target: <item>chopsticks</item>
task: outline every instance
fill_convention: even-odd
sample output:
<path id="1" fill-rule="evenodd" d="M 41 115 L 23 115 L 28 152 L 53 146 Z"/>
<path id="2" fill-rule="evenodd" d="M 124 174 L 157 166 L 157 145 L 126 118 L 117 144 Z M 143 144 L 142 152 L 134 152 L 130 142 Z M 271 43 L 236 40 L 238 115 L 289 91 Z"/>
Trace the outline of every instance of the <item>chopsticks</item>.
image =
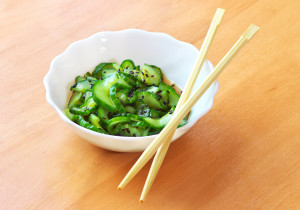
<path id="1" fill-rule="evenodd" d="M 208 76 L 201 86 L 193 93 L 191 97 L 181 105 L 177 107 L 171 120 L 167 125 L 147 148 L 127 174 L 118 187 L 118 189 L 122 189 L 137 173 L 149 160 L 154 154 L 161 145 L 163 145 L 159 151 L 158 156 L 154 160 L 152 165 L 140 200 L 143 201 L 149 190 L 159 168 L 166 153 L 171 139 L 177 126 L 180 122 L 188 113 L 193 106 L 205 92 L 216 79 L 236 54 L 254 35 L 258 31 L 259 27 L 253 24 L 249 26 L 249 27 L 234 45 L 217 65 L 214 69 L 212 73 Z M 207 48 L 202 50 L 203 55 L 199 56 L 195 65 L 196 70 L 192 70 L 193 74 L 198 75 L 199 71 L 204 61 L 206 53 L 210 45 L 210 39 L 205 37 L 205 42 Z M 213 32 L 211 39 L 213 38 L 215 32 Z M 214 20 L 211 24 L 214 25 Z M 209 31 L 207 35 L 210 35 Z M 190 95 L 187 92 L 186 95 Z M 185 88 L 183 93 L 186 91 Z M 219 20 L 220 21 L 223 15 Z M 189 80 L 187 84 L 190 82 Z"/>
<path id="2" fill-rule="evenodd" d="M 225 9 L 218 8 L 214 16 L 206 36 L 204 40 L 195 63 L 187 81 L 187 82 L 178 102 L 174 113 L 186 102 L 190 95 L 201 69 L 203 65 L 208 51 L 214 37 L 221 21 L 225 12 Z M 153 161 L 148 175 L 145 184 L 140 198 L 140 202 L 143 202 L 150 188 L 163 161 L 168 149 L 171 142 L 173 136 L 177 128 L 173 128 L 163 144 L 157 151 Z"/>
<path id="3" fill-rule="evenodd" d="M 222 72 L 231 60 L 236 54 L 243 46 L 246 42 L 250 40 L 258 30 L 260 28 L 257 26 L 252 24 L 248 28 L 240 38 L 235 44 L 223 58 L 214 69 L 213 71 L 203 83 L 197 90 L 188 100 L 185 104 L 184 102 L 182 109 L 180 106 L 178 113 L 180 112 L 185 113 L 177 117 L 181 120 L 176 124 L 177 126 L 180 122 L 193 106 Z M 165 156 L 176 128 L 170 131 L 171 134 L 166 138 L 162 146 L 159 148 L 151 166 L 146 182 L 144 186 L 142 194 L 139 201 L 143 202 L 153 182 L 160 167 Z M 172 118 L 172 120 L 176 120 Z"/>
<path id="4" fill-rule="evenodd" d="M 172 119 L 173 119 L 175 114 L 177 111 L 179 106 L 187 99 L 191 92 L 193 86 L 198 76 L 200 70 L 204 62 L 207 51 L 218 27 L 225 12 L 225 10 L 223 9 L 218 8 L 215 14 L 207 34 L 195 63 L 192 71 L 188 79 L 188 81 L 182 95 L 179 100 L 173 116 Z M 148 147 L 144 152 L 140 158 L 128 173 L 118 187 L 118 189 L 122 189 L 136 174 L 144 165 L 139 162 L 146 164 L 151 157 L 152 157 L 155 152 L 156 151 L 151 151 L 150 155 L 147 153 L 147 149 L 153 144 L 155 144 L 155 147 L 160 146 L 160 140 L 161 142 L 164 138 L 168 139 L 167 133 L 162 134 L 165 129 L 165 128 L 164 128 L 156 138 Z M 173 134 L 176 129 L 176 126 L 173 130 Z M 172 133 L 168 134 L 172 137 L 171 138 L 173 137 Z M 146 157 L 146 152 L 148 155 Z M 186 97 L 183 99 L 181 98 Z"/>

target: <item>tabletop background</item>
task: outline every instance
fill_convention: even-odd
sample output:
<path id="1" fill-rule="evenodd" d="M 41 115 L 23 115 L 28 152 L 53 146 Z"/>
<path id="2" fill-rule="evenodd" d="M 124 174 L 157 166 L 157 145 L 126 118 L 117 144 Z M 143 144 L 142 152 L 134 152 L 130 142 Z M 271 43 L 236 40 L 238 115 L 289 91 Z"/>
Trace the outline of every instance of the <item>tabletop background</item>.
<path id="1" fill-rule="evenodd" d="M 19 1 L 1 0 L 0 5 L 0 67 L 1 77 L 0 88 L 0 209 L 9 209 L 148 209 L 300 209 L 300 28 L 300 0 L 276 0 L 246 1 L 236 0 L 152 1 L 123 1 L 119 0 L 105 1 L 63 1 L 29 0 Z M 189 132 L 173 143 L 145 202 L 141 205 L 138 201 L 150 165 L 148 164 L 124 190 L 118 191 L 116 187 L 137 159 L 141 153 L 119 153 L 107 151 L 88 143 L 72 132 L 45 100 L 45 91 L 42 81 L 49 68 L 50 61 L 57 55 L 63 52 L 70 43 L 100 31 L 134 28 L 167 33 L 178 39 L 200 47 L 217 6 L 227 10 L 207 58 L 215 65 L 233 44 L 251 22 L 260 26 L 260 31 L 229 65 L 219 79 L 220 88 L 216 96 L 214 106 Z"/>

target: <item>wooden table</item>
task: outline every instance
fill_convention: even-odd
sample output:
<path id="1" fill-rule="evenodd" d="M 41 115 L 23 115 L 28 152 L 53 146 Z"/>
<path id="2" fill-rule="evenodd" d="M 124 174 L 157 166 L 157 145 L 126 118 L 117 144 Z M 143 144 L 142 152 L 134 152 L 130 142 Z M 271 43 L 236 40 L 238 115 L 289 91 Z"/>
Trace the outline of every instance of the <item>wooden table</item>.
<path id="1" fill-rule="evenodd" d="M 291 209 L 300 209 L 300 0 L 224 1 L 121 1 L 18 1 L 2 0 L 0 6 L 0 65 L 1 79 L 0 88 L 0 209 L 137 209 L 141 208 L 150 209 Z M 220 87 L 212 110 L 200 120 L 187 134 L 171 145 L 169 152 L 145 203 L 139 204 L 138 199 L 148 172 L 149 163 L 123 191 L 118 191 L 116 187 L 141 153 L 119 153 L 107 151 L 93 146 L 73 133 L 46 102 L 45 91 L 42 81 L 49 68 L 51 60 L 73 42 L 100 31 L 134 28 L 167 33 L 179 39 L 200 47 L 217 6 L 227 10 L 207 58 L 215 64 L 219 61 L 250 23 L 255 23 L 261 27 L 260 31 L 232 62 L 219 79 Z"/>

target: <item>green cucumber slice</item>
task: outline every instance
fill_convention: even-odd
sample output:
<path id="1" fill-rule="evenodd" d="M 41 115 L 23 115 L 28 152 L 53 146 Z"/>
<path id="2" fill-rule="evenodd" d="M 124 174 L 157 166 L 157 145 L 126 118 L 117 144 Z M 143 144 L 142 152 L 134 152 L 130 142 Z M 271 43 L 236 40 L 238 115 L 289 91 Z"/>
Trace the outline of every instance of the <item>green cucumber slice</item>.
<path id="1" fill-rule="evenodd" d="M 175 90 L 168 90 L 166 91 L 169 96 L 169 106 L 176 106 L 178 102 L 180 97 L 179 94 L 177 94 Z"/>
<path id="2" fill-rule="evenodd" d="M 149 65 L 145 64 L 142 69 L 141 71 L 143 72 L 144 78 L 144 83 L 146 83 L 148 85 L 153 85 L 158 86 L 159 84 L 162 80 L 161 76 L 160 75 L 159 71 L 158 71 L 154 68 Z"/>
<path id="3" fill-rule="evenodd" d="M 95 126 L 86 121 L 85 121 L 83 117 L 79 115 L 78 118 L 77 122 L 78 122 L 79 125 L 88 129 L 94 131 L 101 133 L 105 133 L 103 131 L 105 130 L 101 130 Z"/>
<path id="4" fill-rule="evenodd" d="M 133 126 L 127 123 L 126 124 L 122 124 L 120 130 L 120 134 L 123 136 L 129 136 L 134 137 L 143 136 L 147 136 L 149 131 L 150 130 L 146 127 L 147 128 L 137 127 Z"/>
<path id="5" fill-rule="evenodd" d="M 110 91 L 110 97 L 112 101 L 117 108 L 118 112 L 122 113 L 126 111 L 125 108 L 117 96 L 117 90 L 119 87 L 119 85 L 117 84 L 115 84 L 111 86 Z"/>
<path id="6" fill-rule="evenodd" d="M 117 70 L 113 68 L 108 68 L 110 69 L 104 69 L 102 72 L 102 77 L 106 77 L 112 74 L 116 74 L 117 72 Z"/>
<path id="7" fill-rule="evenodd" d="M 84 93 L 88 90 L 90 90 L 93 86 L 96 81 L 95 80 L 91 80 L 85 79 L 87 80 L 83 80 L 72 85 L 70 89 L 70 90 L 74 91 L 78 91 Z"/>
<path id="8" fill-rule="evenodd" d="M 102 130 L 103 133 L 107 133 L 101 126 L 99 123 L 100 121 L 99 116 L 98 118 L 95 114 L 91 114 L 89 117 L 89 121 L 92 122 L 90 123 L 99 129 Z"/>
<path id="9" fill-rule="evenodd" d="M 131 88 L 131 86 L 123 80 L 118 77 L 118 74 L 112 74 L 106 77 L 101 80 L 99 80 L 94 84 L 93 89 L 93 97 L 96 102 L 100 104 L 99 105 L 110 111 L 115 111 L 118 109 L 117 108 L 110 98 L 110 89 L 112 85 L 117 84 L 124 88 Z"/>
<path id="10" fill-rule="evenodd" d="M 151 65 L 151 67 L 157 70 L 160 74 L 162 81 L 163 79 L 163 75 L 162 70 L 158 67 L 154 65 Z"/>
<path id="11" fill-rule="evenodd" d="M 82 81 L 86 79 L 80 76 L 77 76 L 75 79 L 75 81 L 76 83 Z"/>
<path id="12" fill-rule="evenodd" d="M 107 110 L 103 107 L 100 106 L 98 110 L 98 115 L 100 119 L 100 121 L 105 128 L 107 124 L 107 123 L 110 119 L 112 117 L 112 113 L 111 112 Z"/>
<path id="13" fill-rule="evenodd" d="M 152 109 L 157 109 L 166 110 L 167 108 L 163 103 L 161 100 L 161 97 L 151 92 L 143 91 L 137 93 L 137 100 L 141 100 L 142 101 L 146 104 Z"/>
<path id="14" fill-rule="evenodd" d="M 82 92 L 74 91 L 72 94 L 68 103 L 68 108 L 73 107 L 71 106 L 76 106 L 81 105 L 81 99 L 83 95 L 83 93 Z"/>
<path id="15" fill-rule="evenodd" d="M 92 75 L 98 79 L 100 79 L 101 76 L 102 78 L 102 71 L 105 69 L 109 69 L 114 68 L 113 64 L 111 63 L 103 62 L 105 63 L 100 63 L 100 64 L 96 66 L 92 73 Z"/>
<path id="16" fill-rule="evenodd" d="M 129 59 L 126 59 L 128 60 L 124 60 L 121 64 L 121 68 L 122 66 L 123 70 L 128 69 L 126 70 L 131 70 L 135 68 L 135 65 L 133 61 Z"/>
<path id="17" fill-rule="evenodd" d="M 69 108 L 68 108 L 64 110 L 64 113 L 71 121 L 76 122 L 78 118 L 78 115 L 75 115 L 70 112 Z"/>
<path id="18" fill-rule="evenodd" d="M 96 110 L 97 106 L 97 104 L 93 99 L 93 97 L 90 97 L 88 100 L 79 107 L 71 107 L 70 109 L 71 113 L 78 115 L 80 115 L 84 116 L 88 115 Z"/>

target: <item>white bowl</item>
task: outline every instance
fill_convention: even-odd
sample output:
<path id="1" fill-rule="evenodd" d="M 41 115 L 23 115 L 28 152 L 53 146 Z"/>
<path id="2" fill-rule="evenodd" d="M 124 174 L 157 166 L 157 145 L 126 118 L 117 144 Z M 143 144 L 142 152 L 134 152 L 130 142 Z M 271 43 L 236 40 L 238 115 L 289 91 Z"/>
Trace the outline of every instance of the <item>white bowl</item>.
<path id="1" fill-rule="evenodd" d="M 122 152 L 130 152 L 143 151 L 157 135 L 142 137 L 124 137 L 101 134 L 87 129 L 78 125 L 70 120 L 64 115 L 63 111 L 66 107 L 67 98 L 70 90 L 69 89 L 76 76 L 85 74 L 88 71 L 92 71 L 97 64 L 108 61 L 115 61 L 119 63 L 126 59 L 132 59 L 136 65 L 151 64 L 155 65 L 161 68 L 168 79 L 175 82 L 182 90 L 187 80 L 199 51 L 192 45 L 178 40 L 164 33 L 149 32 L 133 29 L 128 30 L 112 32 L 99 32 L 85 39 L 74 42 L 61 54 L 56 57 L 51 63 L 50 69 L 44 79 L 44 83 L 46 90 L 46 98 L 48 102 L 55 110 L 62 119 L 80 136 L 91 143 L 105 149 Z M 206 113 L 210 110 L 213 104 L 213 100 L 218 88 L 218 83 L 214 82 L 211 86 L 196 104 L 193 108 L 187 124 L 181 128 L 177 129 L 172 141 L 174 141 L 186 132 Z M 213 68 L 212 64 L 207 59 L 200 73 L 194 89 L 200 85 Z"/>

